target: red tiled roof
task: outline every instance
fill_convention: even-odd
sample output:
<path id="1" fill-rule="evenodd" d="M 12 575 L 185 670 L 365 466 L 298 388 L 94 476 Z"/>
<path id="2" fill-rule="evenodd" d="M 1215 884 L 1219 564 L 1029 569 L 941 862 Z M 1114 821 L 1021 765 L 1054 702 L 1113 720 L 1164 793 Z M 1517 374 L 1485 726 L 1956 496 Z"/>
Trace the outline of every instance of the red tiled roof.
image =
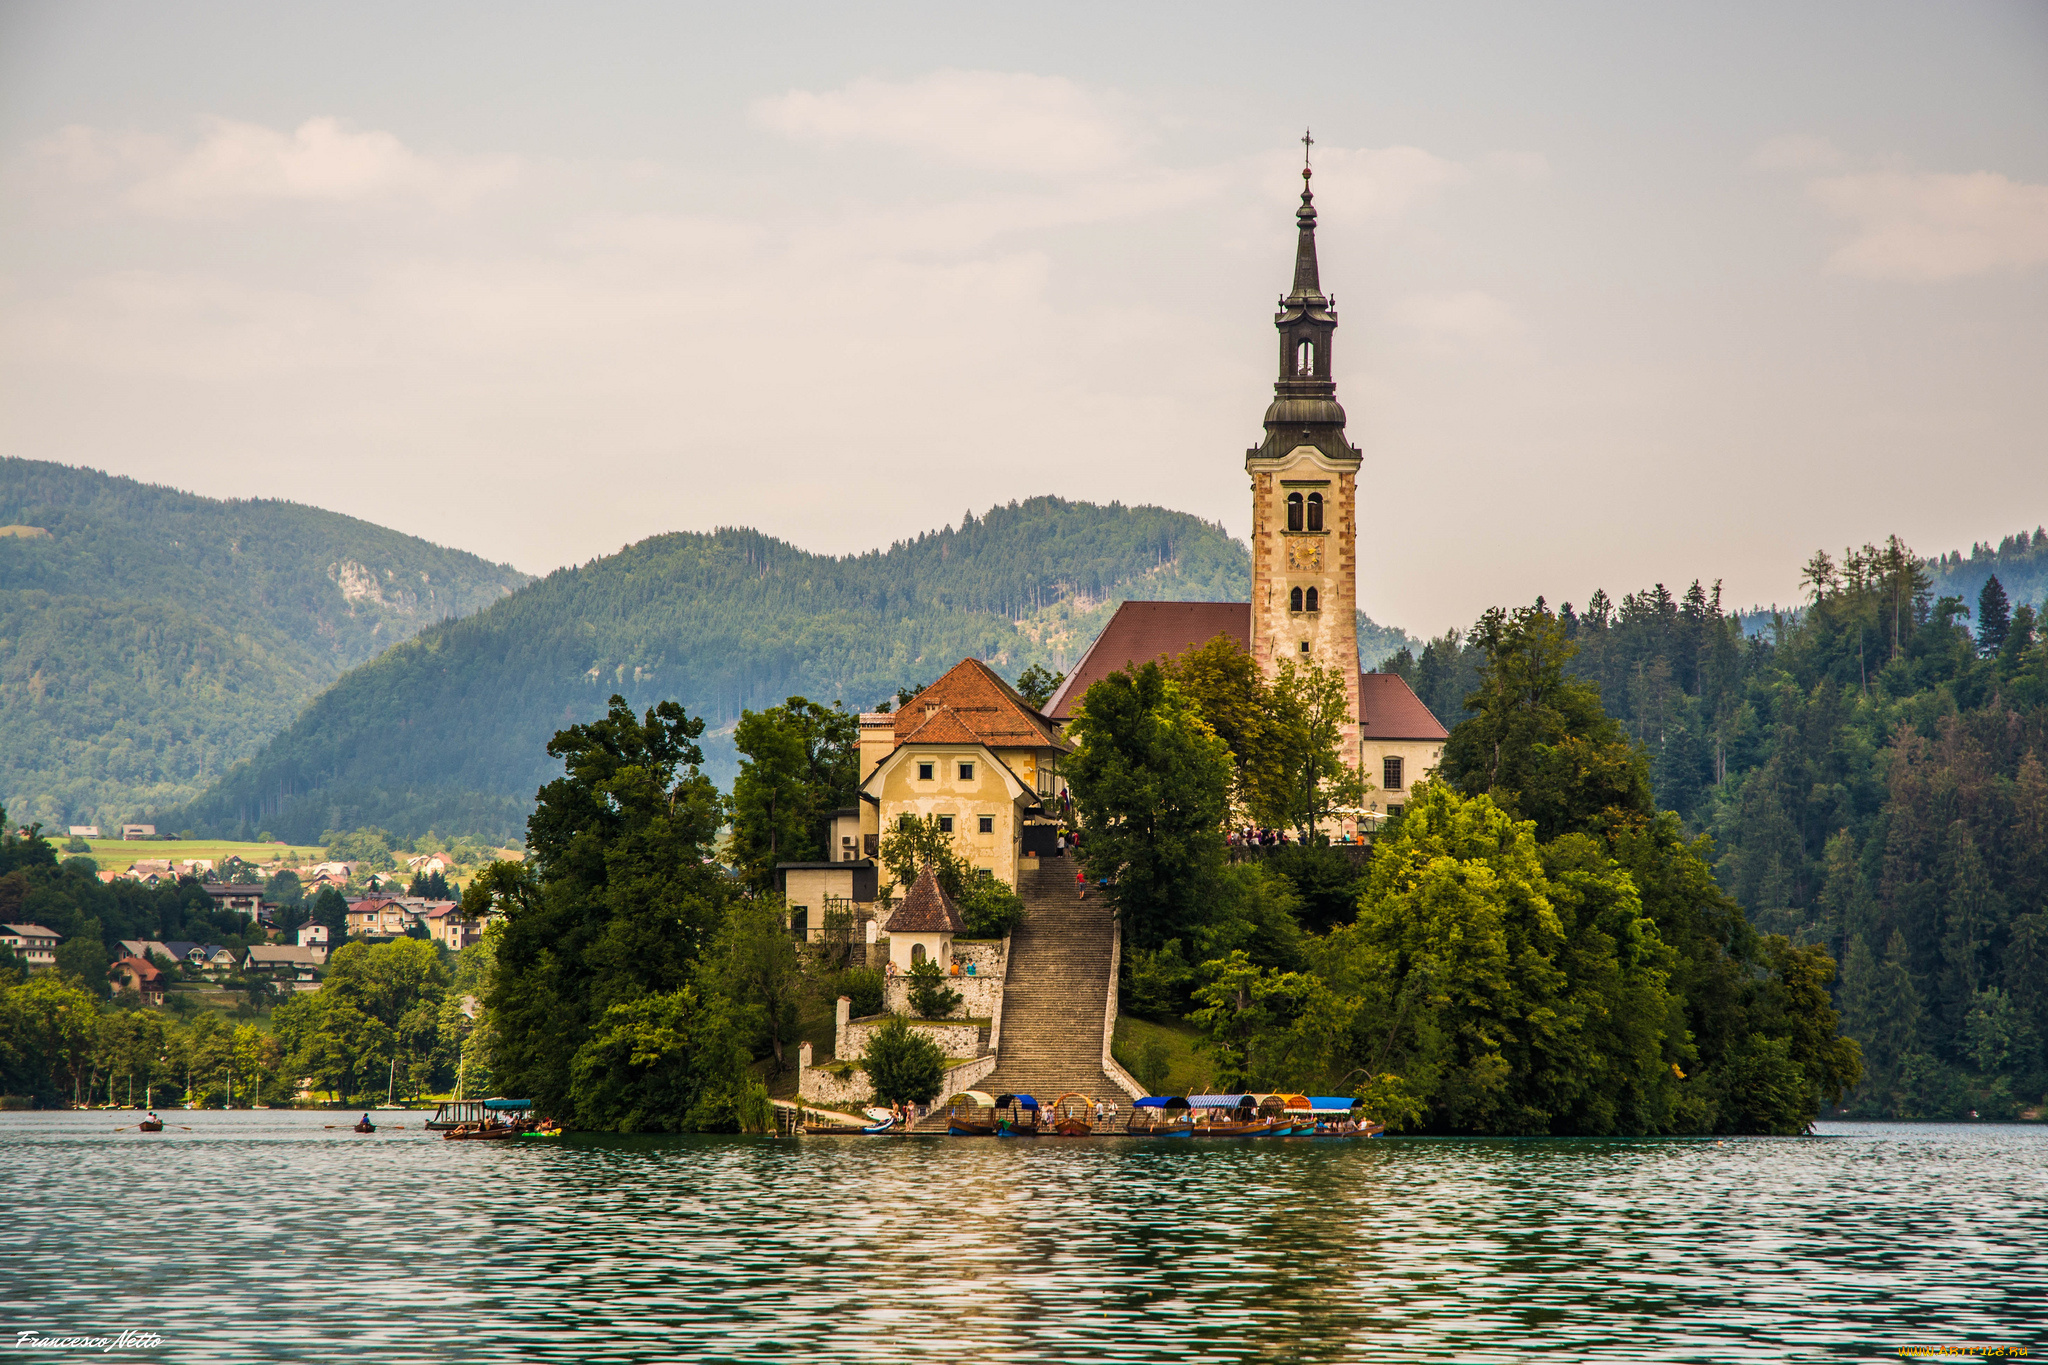
<path id="1" fill-rule="evenodd" d="M 1449 732 L 1398 674 L 1361 672 L 1359 680 L 1362 739 L 1442 741 L 1449 739 Z"/>
<path id="2" fill-rule="evenodd" d="M 1202 646 L 1219 635 L 1228 635 L 1243 649 L 1250 650 L 1250 604 L 1239 602 L 1177 602 L 1125 601 L 1049 701 L 1043 714 L 1062 724 L 1073 718 L 1088 687 L 1111 673 L 1136 664 L 1162 659 Z"/>
<path id="3" fill-rule="evenodd" d="M 965 659 L 898 709 L 894 725 L 896 743 L 903 744 L 914 734 L 924 742 L 978 742 L 999 748 L 1067 747 L 1054 726 L 984 662 L 976 659 Z M 927 724 L 950 711 L 964 738 L 957 740 L 926 731 Z"/>
<path id="4" fill-rule="evenodd" d="M 903 902 L 890 917 L 884 926 L 885 931 L 893 933 L 948 932 L 957 934 L 965 931 L 964 921 L 951 901 L 939 886 L 931 867 L 927 864 L 913 883 Z"/>

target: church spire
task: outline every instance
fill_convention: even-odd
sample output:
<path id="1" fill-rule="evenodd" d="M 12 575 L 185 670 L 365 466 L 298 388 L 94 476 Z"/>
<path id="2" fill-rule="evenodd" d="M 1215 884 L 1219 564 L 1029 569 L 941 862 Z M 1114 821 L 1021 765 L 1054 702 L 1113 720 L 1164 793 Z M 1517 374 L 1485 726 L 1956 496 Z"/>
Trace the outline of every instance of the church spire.
<path id="1" fill-rule="evenodd" d="M 1311 185 L 1312 172 L 1308 152 L 1313 143 L 1312 134 L 1306 131 L 1303 138 L 1304 149 L 1303 186 L 1300 206 L 1296 213 L 1298 232 L 1297 255 L 1292 288 L 1285 304 L 1327 303 L 1320 289 L 1315 234 L 1317 214 L 1313 204 Z"/>

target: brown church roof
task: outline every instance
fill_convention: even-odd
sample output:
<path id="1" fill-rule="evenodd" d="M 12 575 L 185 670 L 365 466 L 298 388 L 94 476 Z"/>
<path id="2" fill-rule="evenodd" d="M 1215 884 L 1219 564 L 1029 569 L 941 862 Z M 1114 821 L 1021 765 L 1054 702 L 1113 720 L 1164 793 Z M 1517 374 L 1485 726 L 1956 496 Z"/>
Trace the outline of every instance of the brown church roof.
<path id="1" fill-rule="evenodd" d="M 900 745 L 915 736 L 925 742 L 979 742 L 994 748 L 1067 747 L 1052 724 L 984 662 L 966 658 L 900 708 L 895 721 L 895 741 Z M 939 727 L 944 733 L 930 731 L 929 725 L 950 713 L 953 723 Z M 960 740 L 951 739 L 954 724 L 965 734 Z"/>
<path id="2" fill-rule="evenodd" d="M 885 931 L 892 933 L 963 933 L 966 927 L 956 908 L 938 884 L 931 867 L 927 865 L 918 875 L 902 903 L 893 913 L 884 926 Z"/>
<path id="3" fill-rule="evenodd" d="M 1119 669 L 1169 657 L 1203 645 L 1219 635 L 1228 635 L 1243 649 L 1250 650 L 1249 603 L 1127 601 L 1121 604 L 1092 646 L 1071 671 L 1046 706 L 1044 714 L 1063 724 L 1073 718 L 1088 687 Z"/>
<path id="4" fill-rule="evenodd" d="M 1361 737 L 1368 740 L 1406 740 L 1447 741 L 1449 732 L 1398 674 L 1360 672 Z"/>

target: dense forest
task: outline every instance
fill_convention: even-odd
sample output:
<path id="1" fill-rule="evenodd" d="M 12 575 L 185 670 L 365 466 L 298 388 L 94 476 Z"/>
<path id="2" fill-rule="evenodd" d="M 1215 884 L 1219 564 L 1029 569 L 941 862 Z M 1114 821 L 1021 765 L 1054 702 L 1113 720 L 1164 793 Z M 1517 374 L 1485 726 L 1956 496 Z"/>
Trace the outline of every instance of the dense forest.
<path id="1" fill-rule="evenodd" d="M 2039 531 L 1961 556 L 1922 560 L 1896 539 L 1833 556 L 1819 553 L 1805 566 L 1806 606 L 1761 620 L 1723 614 L 1717 589 L 1694 583 L 1676 597 L 1661 584 L 1612 602 L 1603 591 L 1557 615 L 1578 650 L 1570 670 L 1599 686 L 1605 708 L 1646 753 L 1657 800 L 1714 841 L 1717 877 L 1759 930 L 1823 945 L 1841 966 L 1835 990 L 1848 1034 L 1863 1043 L 1866 1075 L 1849 1102 L 1854 1112 L 1902 1116 L 2008 1115 L 2048 1091 L 2048 653 L 2036 602 L 2048 541 Z M 1448 721 L 1464 716 L 1484 656 L 1472 634 L 1454 632 L 1389 660 Z"/>
<path id="2" fill-rule="evenodd" d="M 473 617 L 436 626 L 342 679 L 252 761 L 168 821 L 218 833 L 272 831 L 286 839 L 374 823 L 405 836 L 434 827 L 509 837 L 522 828 L 536 789 L 559 770 L 544 755 L 547 738 L 564 724 L 599 715 L 615 691 L 637 707 L 675 698 L 708 721 L 706 771 L 723 784 L 737 771 L 731 732 L 743 710 L 772 706 L 792 694 L 860 709 L 927 682 L 964 657 L 984 658 L 1013 677 L 1033 664 L 1065 669 L 1122 599 L 1245 600 L 1249 554 L 1218 525 L 1158 508 L 1091 505 L 1047 497 L 1002 507 L 876 552 L 840 557 L 811 554 L 749 529 L 663 535 L 551 575 Z M 1361 636 L 1375 649 L 1406 638 L 1361 620 Z"/>
<path id="3" fill-rule="evenodd" d="M 436 620 L 473 612 L 527 582 L 525 574 L 342 515 L 276 500 L 220 501 L 58 464 L 0 458 L 0 712 L 0 797 L 22 820 L 109 825 L 191 799 L 285 726 L 318 691 L 351 668 Z"/>

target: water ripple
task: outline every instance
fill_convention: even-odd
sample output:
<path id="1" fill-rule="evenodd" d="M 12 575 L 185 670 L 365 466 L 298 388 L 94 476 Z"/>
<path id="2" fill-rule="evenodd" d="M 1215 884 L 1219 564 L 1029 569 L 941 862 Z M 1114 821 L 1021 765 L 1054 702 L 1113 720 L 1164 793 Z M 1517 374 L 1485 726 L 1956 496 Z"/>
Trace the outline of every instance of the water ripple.
<path id="1" fill-rule="evenodd" d="M 1727 1141 L 1384 1141 L 1356 1144 L 692 1138 L 455 1145 L 413 1127 L 366 1136 L 324 1127 L 328 1114 L 178 1114 L 195 1132 L 112 1133 L 123 1115 L 0 1115 L 9 1215 L 0 1237 L 0 1291 L 12 1333 L 162 1332 L 160 1359 L 662 1361 L 788 1360 L 1235 1361 L 1717 1361 L 1897 1358 L 1900 1347 L 1997 1342 L 2042 1348 L 2048 1289 L 2040 1213 L 2048 1204 L 2048 1132 L 1990 1125 L 1831 1125 L 1820 1139 Z"/>

